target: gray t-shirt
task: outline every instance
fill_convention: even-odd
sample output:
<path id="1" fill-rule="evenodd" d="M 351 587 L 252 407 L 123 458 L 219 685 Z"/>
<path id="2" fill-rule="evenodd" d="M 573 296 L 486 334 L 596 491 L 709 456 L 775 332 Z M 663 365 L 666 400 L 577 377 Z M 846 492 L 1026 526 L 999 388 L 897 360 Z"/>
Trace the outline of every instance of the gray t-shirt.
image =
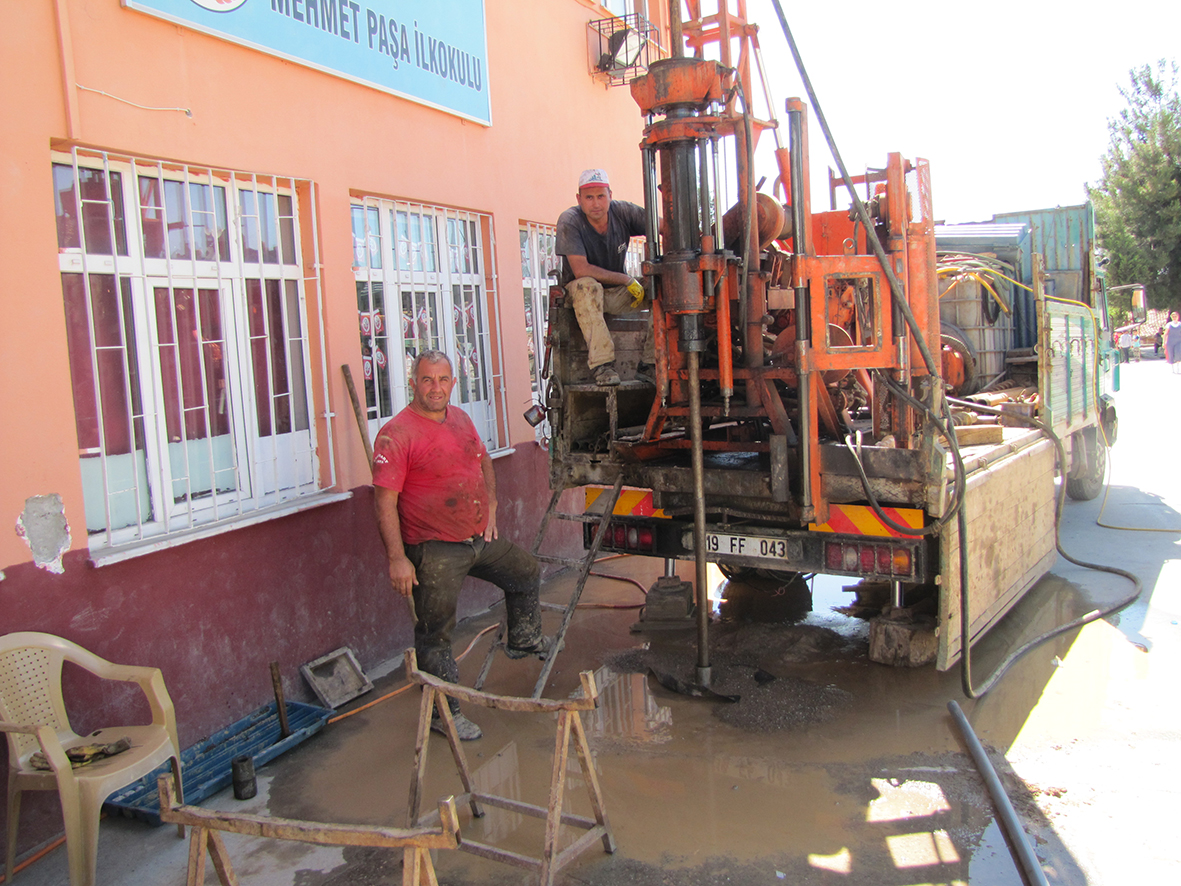
<path id="1" fill-rule="evenodd" d="M 609 208 L 607 233 L 601 235 L 592 226 L 580 207 L 574 206 L 563 212 L 557 221 L 555 252 L 563 256 L 560 283 L 563 287 L 574 279 L 568 260 L 567 255 L 583 255 L 590 264 L 615 272 L 624 272 L 628 246 L 631 236 L 646 236 L 646 214 L 643 207 L 626 201 L 612 200 Z"/>

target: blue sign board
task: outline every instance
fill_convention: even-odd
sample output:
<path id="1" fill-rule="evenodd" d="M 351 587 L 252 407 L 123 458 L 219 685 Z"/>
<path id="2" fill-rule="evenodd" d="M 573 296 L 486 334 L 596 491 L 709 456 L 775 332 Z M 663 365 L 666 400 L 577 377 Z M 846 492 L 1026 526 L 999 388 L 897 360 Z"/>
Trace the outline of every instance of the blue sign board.
<path id="1" fill-rule="evenodd" d="M 491 124 L 484 8 L 484 0 L 122 0 L 123 5 L 185 26 L 485 124 Z"/>

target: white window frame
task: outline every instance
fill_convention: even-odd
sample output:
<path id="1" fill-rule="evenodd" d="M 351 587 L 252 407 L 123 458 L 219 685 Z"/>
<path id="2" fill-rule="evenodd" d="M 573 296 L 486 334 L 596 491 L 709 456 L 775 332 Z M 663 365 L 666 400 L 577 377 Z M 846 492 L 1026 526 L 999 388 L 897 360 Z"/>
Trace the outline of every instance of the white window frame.
<path id="1" fill-rule="evenodd" d="M 622 17 L 622 16 L 639 12 L 645 15 L 647 14 L 646 4 L 644 10 L 637 10 L 637 5 L 636 0 L 598 0 L 600 6 L 601 6 L 613 15 Z"/>
<path id="2" fill-rule="evenodd" d="M 508 447 L 499 308 L 496 284 L 493 220 L 490 214 L 419 202 L 366 196 L 354 198 L 350 208 L 353 237 L 353 267 L 357 293 L 359 332 L 363 354 L 365 407 L 370 439 L 374 439 L 382 426 L 408 404 L 411 398 L 408 375 L 413 355 L 426 348 L 440 349 L 450 357 L 455 368 L 456 385 L 450 402 L 467 412 L 489 452 L 497 455 Z M 464 243 L 451 242 L 463 230 Z M 405 311 L 407 297 L 412 308 L 411 315 Z"/>
<path id="3" fill-rule="evenodd" d="M 77 148 L 51 154 L 52 165 L 71 168 L 78 245 L 59 249 L 59 272 L 80 278 L 85 307 L 99 447 L 80 452 L 89 546 L 97 561 L 109 561 L 320 503 L 335 481 L 330 427 L 315 413 L 316 385 L 327 403 L 326 370 L 311 363 L 312 326 L 323 336 L 323 315 L 309 313 L 307 291 L 310 287 L 322 312 L 318 270 L 306 277 L 302 265 L 301 211 L 315 224 L 315 199 L 302 208 L 300 193 L 313 193 L 312 182 Z M 114 281 L 119 313 L 124 396 L 131 415 L 130 470 L 118 463 L 127 456 L 107 453 L 102 382 L 96 348 L 93 285 L 100 278 Z M 169 437 L 164 360 L 170 346 L 161 331 L 179 344 L 176 299 L 189 290 L 199 329 L 201 293 L 212 293 L 222 337 L 211 344 L 197 331 L 200 402 L 192 406 L 177 356 L 172 368 L 173 436 Z M 165 257 L 150 256 L 145 245 L 145 216 L 153 214 L 153 204 L 141 203 L 140 182 L 177 184 L 184 204 L 181 218 L 173 202 L 158 208 Z M 110 254 L 88 251 L 82 204 L 105 215 L 111 243 L 116 244 L 114 173 L 118 174 L 127 254 L 112 245 Z M 197 191 L 211 198 L 219 189 L 224 196 L 224 239 L 218 241 L 218 217 L 193 205 Z M 84 169 L 102 174 L 105 199 L 83 199 L 79 179 Z M 277 261 L 267 261 L 257 231 L 270 218 Z M 258 291 L 254 339 L 261 346 L 252 352 L 247 290 Z M 254 230 L 257 260 L 247 260 L 244 235 Z M 186 416 L 195 412 L 203 429 L 190 439 Z M 328 477 L 322 477 L 318 436 L 327 447 Z M 113 501 L 129 495 L 135 506 L 115 513 Z M 269 395 L 264 417 L 255 393 L 261 385 Z M 186 242 L 187 256 L 173 255 L 173 237 Z M 246 212 L 239 197 L 253 193 L 254 212 Z M 212 256 L 200 256 L 195 244 L 200 234 Z M 158 293 L 170 313 L 157 317 Z M 209 354 L 222 366 L 208 375 Z M 263 203 L 272 209 L 272 217 L 260 218 Z M 207 388 L 212 380 L 220 385 L 215 398 Z M 275 390 L 284 375 L 287 391 Z M 228 433 L 213 430 L 228 421 Z M 275 405 L 282 400 L 283 421 Z"/>
<path id="4" fill-rule="evenodd" d="M 555 253 L 556 225 L 522 221 L 519 230 L 521 251 L 522 283 L 526 325 L 526 332 L 529 337 L 531 389 L 532 402 L 545 405 L 546 381 L 542 376 L 545 362 L 549 317 L 549 290 L 557 281 L 556 276 L 551 276 L 551 272 L 561 272 L 561 257 Z M 534 428 L 536 441 L 546 447 L 552 431 L 548 418 Z"/>

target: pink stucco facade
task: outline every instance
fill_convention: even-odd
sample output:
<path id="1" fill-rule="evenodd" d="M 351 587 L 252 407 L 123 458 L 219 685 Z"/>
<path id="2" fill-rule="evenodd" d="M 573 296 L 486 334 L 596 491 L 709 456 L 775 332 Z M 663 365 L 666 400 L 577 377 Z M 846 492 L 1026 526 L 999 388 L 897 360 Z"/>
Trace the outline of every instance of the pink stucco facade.
<path id="1" fill-rule="evenodd" d="M 182 744 L 192 744 L 270 699 L 269 661 L 279 660 L 290 697 L 311 700 L 297 666 L 341 645 L 351 646 L 367 668 L 395 657 L 411 638 L 405 609 L 389 592 L 381 544 L 373 520 L 369 471 L 340 367 L 347 364 L 358 381 L 365 373 L 358 321 L 356 254 L 350 215 L 361 200 L 463 210 L 483 218 L 485 303 L 494 427 L 504 454 L 497 456 L 502 526 L 516 540 L 530 542 L 548 496 L 545 455 L 522 416 L 531 392 L 519 235 L 523 223 L 551 224 L 572 201 L 579 170 L 592 166 L 610 169 L 616 195 L 640 202 L 640 117 L 626 88 L 609 88 L 588 71 L 587 23 L 607 13 L 590 0 L 486 0 L 487 81 L 493 118 L 491 127 L 124 7 L 116 0 L 37 0 L 6 6 L 0 31 L 0 120 L 0 257 L 7 272 L 0 307 L 0 631 L 39 630 L 67 637 L 114 661 L 160 666 L 176 706 Z M 164 536 L 121 557 L 97 555 L 87 521 L 63 288 L 60 215 L 55 213 L 54 162 L 68 166 L 71 156 L 124 158 L 283 177 L 297 183 L 299 237 L 308 314 L 305 332 L 316 494 L 293 501 L 284 516 L 224 522 L 213 532 Z M 135 700 L 78 682 L 80 729 L 139 714 Z M 61 830 L 55 798 L 29 798 L 22 819 L 22 850 Z M 62 541 L 63 554 L 45 564 L 16 529 L 23 513 L 35 543 Z M 496 598 L 489 589 L 472 587 L 466 611 L 482 608 Z M 70 539 L 51 524 L 58 495 Z"/>

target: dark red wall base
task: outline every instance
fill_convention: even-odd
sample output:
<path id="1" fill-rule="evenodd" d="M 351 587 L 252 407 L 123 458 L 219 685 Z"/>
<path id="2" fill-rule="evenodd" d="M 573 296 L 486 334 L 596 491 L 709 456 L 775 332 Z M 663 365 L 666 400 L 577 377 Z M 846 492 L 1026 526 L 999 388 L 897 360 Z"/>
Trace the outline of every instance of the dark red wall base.
<path id="1" fill-rule="evenodd" d="M 398 656 L 413 640 L 407 606 L 389 585 L 384 550 L 374 521 L 372 486 L 355 488 L 351 499 L 100 568 L 93 567 L 85 550 L 66 554 L 63 574 L 52 574 L 28 562 L 5 567 L 0 587 L 0 633 L 31 630 L 60 635 L 112 661 L 160 667 L 175 708 L 182 747 L 188 747 L 273 699 L 269 662 L 279 660 L 287 699 L 318 703 L 299 671 L 299 666 L 341 646 L 349 646 L 367 671 Z M 534 443 L 496 461 L 501 533 L 529 548 L 548 500 L 546 456 Z M 75 730 L 81 735 L 101 726 L 150 720 L 138 688 L 103 684 L 69 667 L 65 680 L 67 704 Z M 20 852 L 63 831 L 55 793 L 26 794 L 22 804 Z M 460 618 L 486 610 L 501 597 L 498 589 L 470 579 L 461 602 Z M 549 537 L 545 550 L 571 554 L 582 548 L 577 532 L 565 525 Z"/>

